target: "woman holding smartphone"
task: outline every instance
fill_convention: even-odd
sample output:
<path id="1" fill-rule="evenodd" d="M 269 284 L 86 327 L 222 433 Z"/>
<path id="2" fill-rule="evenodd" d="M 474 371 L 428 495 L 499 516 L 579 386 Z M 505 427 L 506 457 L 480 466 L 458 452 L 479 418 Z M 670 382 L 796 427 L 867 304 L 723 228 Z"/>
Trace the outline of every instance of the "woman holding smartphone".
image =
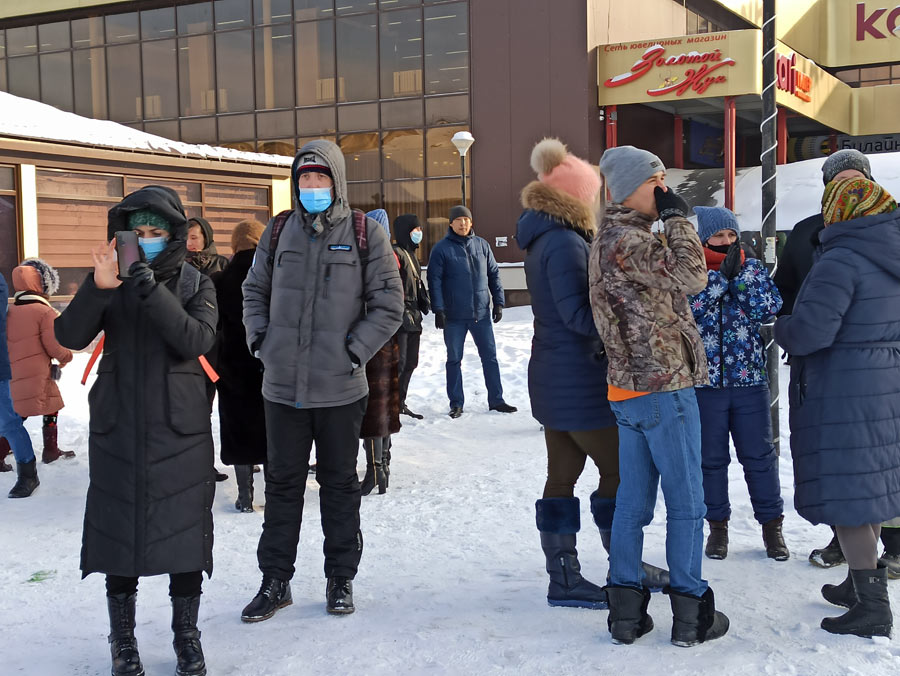
<path id="1" fill-rule="evenodd" d="M 108 243 L 96 247 L 92 253 L 94 268 L 54 326 L 58 341 L 71 349 L 84 349 L 102 330 L 105 334 L 103 357 L 90 395 L 89 451 L 90 481 L 86 504 L 81 561 L 83 576 L 96 572 L 106 574 L 113 676 L 144 674 L 134 634 L 136 593 L 139 576 L 169 574 L 177 675 L 204 676 L 206 671 L 197 622 L 203 572 L 212 573 L 213 445 L 204 373 L 197 359 L 214 345 L 217 317 L 216 296 L 212 281 L 184 263 L 188 222 L 177 194 L 166 187 L 148 186 L 127 196 L 108 212 Z M 119 261 L 129 259 L 128 238 L 115 233 L 127 230 L 138 234 L 139 260 L 119 271 L 115 242 L 120 241 Z"/>

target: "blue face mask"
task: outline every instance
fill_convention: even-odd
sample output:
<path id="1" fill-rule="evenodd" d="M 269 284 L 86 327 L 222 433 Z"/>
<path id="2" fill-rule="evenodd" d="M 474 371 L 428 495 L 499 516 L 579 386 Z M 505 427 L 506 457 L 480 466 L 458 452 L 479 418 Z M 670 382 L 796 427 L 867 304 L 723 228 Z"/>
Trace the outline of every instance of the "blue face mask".
<path id="1" fill-rule="evenodd" d="M 138 242 L 144 253 L 145 257 L 148 262 L 152 262 L 158 254 L 164 250 L 168 242 L 168 238 L 163 236 L 148 238 L 139 238 Z"/>
<path id="2" fill-rule="evenodd" d="M 415 230 L 410 233 L 410 239 L 413 243 L 418 245 L 423 239 L 423 232 L 420 230 Z"/>
<path id="3" fill-rule="evenodd" d="M 313 214 L 317 214 L 326 210 L 332 203 L 331 188 L 305 188 L 298 190 L 299 199 L 302 205 L 307 212 Z"/>

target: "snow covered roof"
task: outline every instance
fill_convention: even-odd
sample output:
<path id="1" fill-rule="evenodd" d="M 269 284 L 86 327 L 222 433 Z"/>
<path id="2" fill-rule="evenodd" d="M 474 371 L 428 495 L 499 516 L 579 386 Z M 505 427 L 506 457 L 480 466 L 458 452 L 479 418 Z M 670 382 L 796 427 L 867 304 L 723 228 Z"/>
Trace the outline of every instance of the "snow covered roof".
<path id="1" fill-rule="evenodd" d="M 0 136 L 55 141 L 88 146 L 171 154 L 194 158 L 232 161 L 283 166 L 290 166 L 294 158 L 285 156 L 241 151 L 234 149 L 201 144 L 191 144 L 172 140 L 137 130 L 112 121 L 96 120 L 60 110 L 43 103 L 0 91 Z"/>

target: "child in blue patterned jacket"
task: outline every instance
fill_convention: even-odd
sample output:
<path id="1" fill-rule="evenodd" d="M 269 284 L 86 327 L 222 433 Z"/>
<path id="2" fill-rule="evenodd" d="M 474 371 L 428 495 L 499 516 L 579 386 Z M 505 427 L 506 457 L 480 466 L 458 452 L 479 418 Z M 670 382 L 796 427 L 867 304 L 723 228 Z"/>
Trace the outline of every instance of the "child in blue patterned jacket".
<path id="1" fill-rule="evenodd" d="M 781 307 L 782 300 L 764 265 L 758 259 L 746 258 L 740 244 L 740 228 L 733 212 L 723 207 L 693 207 L 698 219 L 698 232 L 706 257 L 708 281 L 705 290 L 688 299 L 707 354 L 710 385 L 695 388 L 701 420 L 703 484 L 710 532 L 705 551 L 708 558 L 725 559 L 728 549 L 728 521 L 732 512 L 728 496 L 729 437 L 734 441 L 737 457 L 743 467 L 755 518 L 762 526 L 767 557 L 782 561 L 790 557 L 782 535 L 783 508 L 775 447 L 772 438 L 764 344 L 759 332 L 761 324 L 773 317 Z"/>

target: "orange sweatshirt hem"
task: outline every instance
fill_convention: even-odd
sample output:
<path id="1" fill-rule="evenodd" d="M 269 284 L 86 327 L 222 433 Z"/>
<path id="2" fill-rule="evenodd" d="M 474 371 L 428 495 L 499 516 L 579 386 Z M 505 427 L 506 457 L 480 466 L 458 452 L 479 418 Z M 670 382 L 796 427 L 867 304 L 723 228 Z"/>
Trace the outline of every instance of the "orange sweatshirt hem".
<path id="1" fill-rule="evenodd" d="M 651 392 L 639 392 L 623 389 L 610 384 L 608 384 L 608 401 L 624 401 L 649 394 Z"/>

